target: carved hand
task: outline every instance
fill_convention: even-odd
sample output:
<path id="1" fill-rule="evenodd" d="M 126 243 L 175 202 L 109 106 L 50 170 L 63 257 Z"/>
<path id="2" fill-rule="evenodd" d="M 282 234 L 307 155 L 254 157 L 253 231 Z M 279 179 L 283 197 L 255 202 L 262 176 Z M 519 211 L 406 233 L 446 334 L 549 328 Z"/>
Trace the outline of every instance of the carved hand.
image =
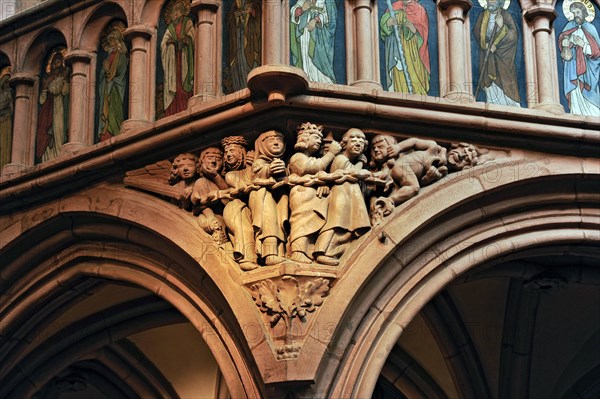
<path id="1" fill-rule="evenodd" d="M 204 215 L 200 215 L 198 219 L 198 223 L 203 230 L 208 234 L 212 234 L 214 230 L 213 229 L 214 224 L 215 220 L 218 223 L 215 218 L 208 218 Z"/>
<path id="2" fill-rule="evenodd" d="M 387 154 L 389 158 L 397 158 L 401 151 L 401 148 L 397 145 L 390 145 L 387 149 Z"/>
<path id="3" fill-rule="evenodd" d="M 333 155 L 337 155 L 342 151 L 342 147 L 341 146 L 336 140 L 332 141 L 329 147 L 329 152 L 333 154 Z"/>
<path id="4" fill-rule="evenodd" d="M 272 175 L 282 174 L 285 173 L 285 162 L 279 158 L 275 158 L 271 163 L 269 166 L 269 170 Z"/>
<path id="5" fill-rule="evenodd" d="M 319 186 L 317 189 L 317 196 L 318 198 L 322 198 L 328 196 L 330 192 L 330 188 L 327 186 Z"/>

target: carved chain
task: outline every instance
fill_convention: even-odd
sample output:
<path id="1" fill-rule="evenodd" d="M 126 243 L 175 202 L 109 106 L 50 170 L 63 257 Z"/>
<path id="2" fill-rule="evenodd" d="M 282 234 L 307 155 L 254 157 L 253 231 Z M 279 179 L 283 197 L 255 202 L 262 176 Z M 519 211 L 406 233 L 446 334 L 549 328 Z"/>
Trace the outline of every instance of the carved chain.
<path id="1" fill-rule="evenodd" d="M 296 174 L 292 174 L 280 180 L 276 180 L 272 178 L 261 179 L 257 178 L 250 184 L 239 187 L 222 190 L 218 190 L 199 197 L 197 205 L 206 206 L 222 200 L 232 200 L 236 198 L 242 197 L 253 191 L 263 188 L 268 188 L 275 190 L 283 186 L 304 186 L 308 187 L 347 183 L 354 183 L 362 181 L 377 185 L 385 185 L 387 181 L 374 177 L 368 170 L 338 170 L 332 173 L 324 172 L 319 172 L 313 175 L 308 175 L 300 176 Z"/>

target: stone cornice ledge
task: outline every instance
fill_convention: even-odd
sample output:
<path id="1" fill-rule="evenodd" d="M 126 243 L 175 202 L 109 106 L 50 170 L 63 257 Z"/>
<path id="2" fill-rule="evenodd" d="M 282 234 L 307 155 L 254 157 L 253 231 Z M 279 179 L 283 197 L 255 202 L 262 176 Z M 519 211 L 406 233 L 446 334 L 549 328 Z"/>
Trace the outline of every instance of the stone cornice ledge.
<path id="1" fill-rule="evenodd" d="M 309 120 L 317 122 L 359 127 L 367 131 L 387 132 L 420 136 L 445 141 L 464 141 L 496 148 L 514 148 L 581 157 L 599 157 L 600 124 L 589 118 L 573 116 L 557 116 L 541 111 L 529 109 L 510 109 L 481 103 L 458 104 L 431 97 L 412 96 L 348 86 L 310 84 L 305 91 L 286 97 L 284 102 L 268 102 L 264 92 L 245 90 L 191 108 L 186 112 L 160 120 L 147 127 L 139 127 L 105 142 L 56 159 L 23 172 L 0 180 L 0 214 L 71 191 L 79 189 L 131 170 L 219 140 L 224 135 L 277 127 L 278 121 L 282 130 L 288 120 Z"/>

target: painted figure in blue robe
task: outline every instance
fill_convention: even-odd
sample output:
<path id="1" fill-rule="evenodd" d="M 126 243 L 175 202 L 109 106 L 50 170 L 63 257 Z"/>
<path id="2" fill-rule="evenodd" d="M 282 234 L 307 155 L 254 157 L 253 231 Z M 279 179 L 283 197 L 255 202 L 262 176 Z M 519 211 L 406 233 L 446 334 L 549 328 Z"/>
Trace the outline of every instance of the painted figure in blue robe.
<path id="1" fill-rule="evenodd" d="M 559 36 L 558 43 L 564 67 L 563 78 L 564 91 L 569 105 L 570 113 L 591 116 L 600 117 L 600 40 L 597 29 L 589 21 L 593 20 L 593 16 L 588 12 L 590 8 L 593 12 L 593 7 L 585 7 L 584 2 L 576 1 L 571 3 L 566 14 L 570 21 L 565 26 Z"/>
<path id="2" fill-rule="evenodd" d="M 297 67 L 303 69 L 311 81 L 326 83 L 336 83 L 333 66 L 335 34 L 337 18 L 337 7 L 334 0 L 299 0 L 291 7 L 290 40 L 290 49 L 292 57 L 292 64 Z"/>

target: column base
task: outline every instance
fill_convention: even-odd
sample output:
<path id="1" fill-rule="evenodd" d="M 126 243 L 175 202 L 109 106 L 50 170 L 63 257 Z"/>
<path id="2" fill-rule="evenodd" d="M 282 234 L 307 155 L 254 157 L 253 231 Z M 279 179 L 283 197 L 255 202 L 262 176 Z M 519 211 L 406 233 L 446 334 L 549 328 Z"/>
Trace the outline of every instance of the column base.
<path id="1" fill-rule="evenodd" d="M 561 104 L 553 102 L 547 102 L 545 103 L 541 103 L 537 104 L 532 107 L 533 109 L 546 111 L 553 114 L 560 115 L 566 113 L 566 112 L 564 108 Z"/>
<path id="2" fill-rule="evenodd" d="M 448 102 L 455 103 L 471 103 L 475 102 L 475 99 L 472 93 L 461 91 L 451 91 L 446 94 L 443 98 Z"/>
<path id="3" fill-rule="evenodd" d="M 142 130 L 151 126 L 152 122 L 144 120 L 141 120 L 130 119 L 123 121 L 123 122 L 121 126 L 121 133 L 127 133 L 134 130 Z"/>
<path id="4" fill-rule="evenodd" d="M 78 142 L 70 142 L 63 144 L 61 148 L 61 156 L 64 155 L 68 155 L 77 153 L 80 150 L 84 148 L 89 147 L 86 144 Z"/>
<path id="5" fill-rule="evenodd" d="M 14 175 L 19 175 L 28 171 L 33 168 L 32 166 L 28 166 L 23 164 L 12 163 L 8 163 L 10 164 L 6 164 L 1 170 L 0 173 L 3 179 L 4 178 L 10 178 Z"/>
<path id="6" fill-rule="evenodd" d="M 213 94 L 208 94 L 204 93 L 206 94 L 201 94 L 195 95 L 189 99 L 188 104 L 188 108 L 191 108 L 200 104 L 205 104 L 214 100 L 218 97 L 217 96 Z"/>
<path id="7" fill-rule="evenodd" d="M 383 88 L 380 83 L 375 81 L 369 80 L 357 80 L 352 83 L 351 86 L 354 86 L 366 89 L 373 90 L 382 90 Z"/>

